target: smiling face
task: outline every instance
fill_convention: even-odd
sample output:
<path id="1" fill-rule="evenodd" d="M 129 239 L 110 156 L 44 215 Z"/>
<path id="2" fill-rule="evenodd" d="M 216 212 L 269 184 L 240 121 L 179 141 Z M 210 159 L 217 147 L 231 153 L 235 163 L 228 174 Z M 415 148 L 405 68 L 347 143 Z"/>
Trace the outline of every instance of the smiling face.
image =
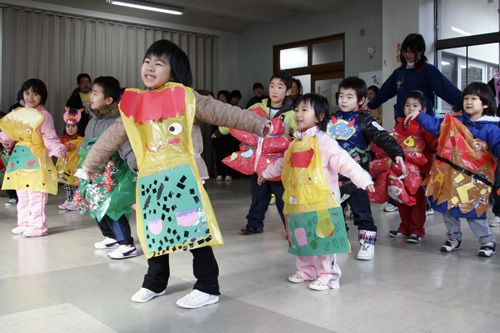
<path id="1" fill-rule="evenodd" d="M 313 127 L 317 125 L 319 121 L 316 116 L 314 108 L 308 103 L 301 101 L 297 107 L 296 106 L 294 118 L 297 128 L 300 132 L 304 132 Z"/>
<path id="2" fill-rule="evenodd" d="M 465 95 L 463 99 L 463 104 L 464 110 L 470 117 L 472 121 L 475 121 L 479 119 L 483 114 L 484 110 L 488 108 L 488 105 L 484 105 L 479 96 L 478 95 L 474 95 L 470 94 L 472 95 Z"/>
<path id="3" fill-rule="evenodd" d="M 145 58 L 141 68 L 141 77 L 145 86 L 150 89 L 154 89 L 158 88 L 162 86 L 168 82 L 173 81 L 173 76 L 171 72 L 171 67 L 168 61 L 165 57 L 158 57 L 154 55 L 150 55 Z"/>
<path id="4" fill-rule="evenodd" d="M 28 88 L 30 89 L 24 91 L 23 93 L 23 97 L 25 104 L 26 107 L 35 108 L 41 103 L 41 97 L 38 93 L 34 92 L 32 87 Z"/>
<path id="5" fill-rule="evenodd" d="M 358 103 L 358 100 L 356 92 L 353 88 L 340 88 L 338 101 L 340 109 L 344 112 L 349 112 L 357 109 L 362 105 L 364 104 L 365 98 L 363 97 Z"/>

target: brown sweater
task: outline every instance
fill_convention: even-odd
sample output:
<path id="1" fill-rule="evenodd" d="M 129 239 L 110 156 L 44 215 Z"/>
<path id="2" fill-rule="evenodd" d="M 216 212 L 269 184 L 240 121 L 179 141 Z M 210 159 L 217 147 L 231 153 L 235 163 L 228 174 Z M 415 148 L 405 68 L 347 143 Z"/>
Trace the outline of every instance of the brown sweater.
<path id="1" fill-rule="evenodd" d="M 270 121 L 247 110 L 243 110 L 239 108 L 199 94 L 193 90 L 196 100 L 196 108 L 195 119 L 192 131 L 192 136 L 195 158 L 201 179 L 208 178 L 208 173 L 206 165 L 200 155 L 203 150 L 203 144 L 201 132 L 198 122 L 203 122 L 219 126 L 223 126 L 237 129 L 255 134 L 259 136 L 263 136 L 263 129 Z M 121 118 L 118 118 L 115 123 L 108 128 L 100 137 L 88 153 L 84 162 L 83 168 L 89 171 L 95 172 L 101 164 L 129 139 Z"/>

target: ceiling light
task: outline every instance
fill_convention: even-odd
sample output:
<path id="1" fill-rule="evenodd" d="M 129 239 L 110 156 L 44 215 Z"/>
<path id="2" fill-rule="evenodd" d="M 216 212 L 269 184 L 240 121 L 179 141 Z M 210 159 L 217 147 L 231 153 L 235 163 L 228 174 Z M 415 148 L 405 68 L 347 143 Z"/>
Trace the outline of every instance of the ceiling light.
<path id="1" fill-rule="evenodd" d="M 466 36 L 470 36 L 472 34 L 470 33 L 460 29 L 453 26 L 452 25 L 451 30 Z"/>
<path id="2" fill-rule="evenodd" d="M 111 4 L 116 5 L 146 10 L 165 13 L 175 15 L 183 15 L 184 9 L 180 7 L 171 6 L 147 1 L 140 1 L 128 0 L 124 1 L 106 0 L 106 2 Z"/>

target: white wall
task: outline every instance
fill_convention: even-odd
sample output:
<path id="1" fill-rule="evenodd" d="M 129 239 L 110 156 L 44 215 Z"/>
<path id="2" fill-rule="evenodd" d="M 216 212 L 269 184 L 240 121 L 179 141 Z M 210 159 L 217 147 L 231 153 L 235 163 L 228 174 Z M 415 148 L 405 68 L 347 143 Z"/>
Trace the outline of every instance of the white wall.
<path id="1" fill-rule="evenodd" d="M 354 0 L 336 13 L 299 16 L 285 24 L 267 24 L 248 28 L 238 36 L 238 86 L 242 93 L 244 104 L 252 95 L 252 84 L 257 81 L 262 82 L 266 88 L 273 71 L 273 45 L 281 44 L 337 34 L 345 33 L 345 76 L 357 75 L 361 72 L 381 70 L 382 58 L 382 15 L 381 0 Z M 370 44 L 372 24 L 373 22 L 374 40 L 376 51 L 374 58 L 370 59 L 367 49 Z M 367 32 L 363 36 L 359 35 L 362 28 Z"/>

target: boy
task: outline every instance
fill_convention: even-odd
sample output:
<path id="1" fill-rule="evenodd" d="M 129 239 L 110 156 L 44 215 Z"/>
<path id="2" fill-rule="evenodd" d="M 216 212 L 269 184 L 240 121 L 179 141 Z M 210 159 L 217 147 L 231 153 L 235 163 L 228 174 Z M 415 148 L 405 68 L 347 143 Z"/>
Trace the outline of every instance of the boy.
<path id="1" fill-rule="evenodd" d="M 340 109 L 329 124 L 327 133 L 336 139 L 341 147 L 347 151 L 364 169 L 368 170 L 370 161 L 368 147 L 372 141 L 386 152 L 392 160 L 399 164 L 403 171 L 407 172 L 404 163 L 404 152 L 395 139 L 389 135 L 387 131 L 378 124 L 369 110 L 360 107 L 365 103 L 367 88 L 364 81 L 356 77 L 347 77 L 340 84 L 338 102 Z M 341 176 L 338 181 L 342 181 L 341 192 L 351 195 L 342 203 L 344 207 L 349 202 L 354 218 L 354 223 L 359 229 L 358 237 L 361 247 L 357 255 L 358 260 L 371 260 L 374 256 L 374 248 L 377 238 L 377 228 L 374 223 L 371 211 L 369 197 L 365 190 L 355 187 L 348 181 L 343 181 Z"/>
<path id="2" fill-rule="evenodd" d="M 263 232 L 265 214 L 271 201 L 271 194 L 275 195 L 276 208 L 277 208 L 283 223 L 285 226 L 285 218 L 283 214 L 284 203 L 282 198 L 284 191 L 283 185 L 281 181 L 267 181 L 261 185 L 258 185 L 258 176 L 255 172 L 251 178 L 251 188 L 252 200 L 248 215 L 246 216 L 247 220 L 246 226 L 240 230 L 240 235 L 249 235 Z M 289 97 L 291 92 L 292 78 L 287 72 L 277 72 L 272 76 L 269 86 L 269 97 L 250 107 L 250 110 L 260 107 L 265 111 L 270 120 L 276 117 L 284 116 L 285 132 L 287 138 L 297 129 L 294 119 L 294 113 L 293 103 Z"/>
<path id="3" fill-rule="evenodd" d="M 109 199 L 103 200 L 99 202 L 99 206 L 94 212 L 99 227 L 105 239 L 99 242 L 94 243 L 95 249 L 114 249 L 107 255 L 111 259 L 123 259 L 137 256 L 137 252 L 131 232 L 129 218 L 132 212 L 131 206 L 135 200 L 135 193 L 132 191 L 131 195 L 127 196 L 117 197 L 110 194 Z M 118 80 L 113 77 L 108 76 L 104 76 L 96 79 L 92 84 L 90 100 L 92 112 L 92 117 L 85 130 L 85 135 L 81 145 L 80 153 L 85 152 L 89 149 L 89 140 L 97 138 L 120 117 L 118 105 L 121 93 L 121 89 Z M 116 169 L 127 168 L 127 164 L 133 170 L 137 170 L 137 163 L 133 152 L 130 143 L 128 142 L 121 147 L 119 154 L 121 159 L 114 159 Z M 118 180 L 123 187 L 129 179 L 124 176 L 123 179 Z M 120 173 L 128 175 L 132 171 Z M 80 182 L 80 188 L 85 185 Z M 87 157 L 84 162 L 89 162 Z M 129 206 L 126 201 L 131 201 Z M 98 170 L 105 170 L 103 167 Z M 119 203 L 112 200 L 119 200 Z M 104 209 L 104 205 L 109 205 Z"/>

